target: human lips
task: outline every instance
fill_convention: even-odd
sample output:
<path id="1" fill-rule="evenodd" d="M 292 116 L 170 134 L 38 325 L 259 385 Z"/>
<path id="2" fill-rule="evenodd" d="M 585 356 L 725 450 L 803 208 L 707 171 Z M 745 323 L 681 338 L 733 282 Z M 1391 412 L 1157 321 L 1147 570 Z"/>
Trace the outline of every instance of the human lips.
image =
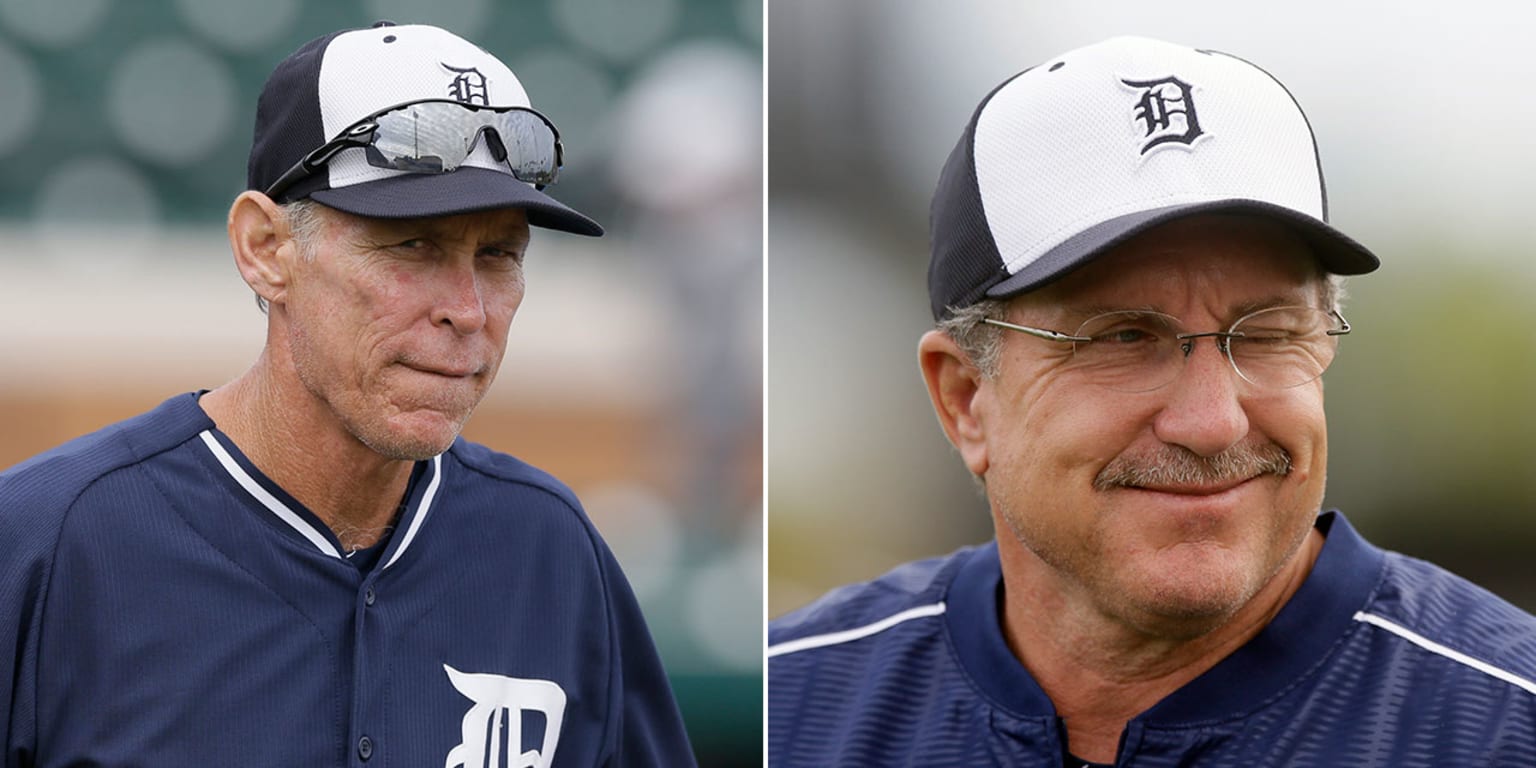
<path id="1" fill-rule="evenodd" d="M 1128 485 L 1123 487 L 1135 490 L 1182 496 L 1213 496 L 1227 492 L 1237 488 L 1260 476 L 1254 475 L 1249 477 L 1228 479 L 1216 482 L 1160 483 L 1141 485 Z"/>
<path id="2" fill-rule="evenodd" d="M 1140 486 L 1121 486 L 1112 491 L 1107 500 L 1119 507 L 1135 511 L 1137 518 L 1156 527 L 1173 524 L 1181 541 L 1186 537 L 1202 538 L 1216 529 L 1207 526 L 1221 527 L 1230 524 L 1241 511 L 1260 508 L 1274 489 L 1263 481 L 1264 475 L 1239 479 L 1210 480 L 1182 483 L 1157 483 Z"/>
<path id="3" fill-rule="evenodd" d="M 402 361 L 401 365 L 409 369 L 419 372 L 449 378 L 467 378 L 477 376 L 484 368 L 464 365 L 444 364 L 435 364 L 412 361 Z"/>

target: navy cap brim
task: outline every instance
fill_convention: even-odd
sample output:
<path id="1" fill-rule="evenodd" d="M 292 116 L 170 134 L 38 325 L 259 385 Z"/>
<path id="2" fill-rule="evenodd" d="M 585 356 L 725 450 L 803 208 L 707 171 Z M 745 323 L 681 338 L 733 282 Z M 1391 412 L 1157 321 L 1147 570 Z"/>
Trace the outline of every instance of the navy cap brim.
<path id="1" fill-rule="evenodd" d="M 444 216 L 508 208 L 524 209 L 532 226 L 590 236 L 601 236 L 604 230 L 597 222 L 503 172 L 464 165 L 453 172 L 437 174 L 408 174 L 337 188 L 313 191 L 309 197 L 327 206 L 356 215 L 390 219 Z"/>
<path id="2" fill-rule="evenodd" d="M 1165 207 L 1132 213 L 1104 221 L 1073 236 L 1018 272 L 1001 280 L 986 290 L 986 297 L 997 299 L 1009 297 L 1042 287 L 1090 261 L 1098 255 L 1148 229 L 1179 218 L 1202 213 L 1248 213 L 1279 220 L 1289 225 L 1305 240 L 1327 272 L 1342 275 L 1367 274 L 1379 267 L 1379 259 L 1368 249 L 1324 222 L 1304 213 L 1285 207 L 1253 200 L 1230 199 Z"/>

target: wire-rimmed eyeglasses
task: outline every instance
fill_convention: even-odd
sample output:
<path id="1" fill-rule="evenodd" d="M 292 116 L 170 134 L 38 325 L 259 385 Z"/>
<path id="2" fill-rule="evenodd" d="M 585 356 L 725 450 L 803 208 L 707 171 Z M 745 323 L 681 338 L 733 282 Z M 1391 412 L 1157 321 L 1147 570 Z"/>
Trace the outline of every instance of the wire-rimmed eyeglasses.
<path id="1" fill-rule="evenodd" d="M 1318 379 L 1334 359 L 1339 337 L 1351 332 L 1351 325 L 1339 312 L 1299 306 L 1283 306 L 1259 310 L 1238 318 L 1226 331 L 1189 333 L 1178 319 L 1159 312 L 1136 310 L 1112 311 L 1089 318 L 1072 334 L 986 318 L 982 322 L 1048 340 L 1073 344 L 1073 366 L 1094 383 L 1116 391 L 1143 392 L 1159 388 L 1175 380 L 1199 338 L 1210 337 L 1242 379 L 1260 387 L 1274 389 L 1292 388 Z"/>

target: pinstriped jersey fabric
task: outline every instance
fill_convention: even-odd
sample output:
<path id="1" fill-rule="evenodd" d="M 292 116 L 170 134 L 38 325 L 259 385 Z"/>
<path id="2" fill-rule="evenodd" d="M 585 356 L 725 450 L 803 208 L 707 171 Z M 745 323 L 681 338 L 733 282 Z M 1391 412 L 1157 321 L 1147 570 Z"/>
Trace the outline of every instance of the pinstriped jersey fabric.
<path id="1" fill-rule="evenodd" d="M 1536 620 L 1489 593 L 1435 566 L 1370 546 L 1335 512 L 1317 520 L 1327 542 L 1306 582 L 1263 632 L 1211 669 L 1127 724 L 1116 766 L 1143 768 L 1183 766 L 1361 766 L 1441 768 L 1452 766 L 1536 767 Z M 1061 766 L 1067 749 L 1051 702 L 1005 645 L 996 614 L 1001 576 L 995 544 L 904 566 L 872 582 L 843 588 L 769 625 L 769 766 L 797 766 Z"/>

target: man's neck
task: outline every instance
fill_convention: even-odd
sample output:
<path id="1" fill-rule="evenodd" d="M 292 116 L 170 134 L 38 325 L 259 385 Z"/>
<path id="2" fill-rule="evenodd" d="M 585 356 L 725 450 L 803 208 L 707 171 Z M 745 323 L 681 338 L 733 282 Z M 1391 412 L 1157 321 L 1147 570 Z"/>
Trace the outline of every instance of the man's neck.
<path id="1" fill-rule="evenodd" d="M 414 462 L 384 458 L 349 434 L 329 408 L 296 382 L 273 376 L 265 355 L 240 378 L 205 394 L 199 401 L 205 412 L 255 466 L 329 526 L 347 550 L 374 545 L 390 529 L 409 481 Z"/>
<path id="2" fill-rule="evenodd" d="M 1301 586 L 1321 549 L 1324 536 L 1313 529 L 1290 560 L 1251 600 L 1225 621 L 1208 630 L 1160 635 L 1137 629 L 1073 600 L 1070 592 L 1053 583 L 1057 575 L 1014 540 L 1000 540 L 1005 586 L 1002 629 L 1011 649 L 1051 699 L 1066 728 L 1072 753 L 1081 758 L 1101 763 L 1114 763 L 1121 734 L 1127 722 L 1209 669 L 1257 635 Z"/>

